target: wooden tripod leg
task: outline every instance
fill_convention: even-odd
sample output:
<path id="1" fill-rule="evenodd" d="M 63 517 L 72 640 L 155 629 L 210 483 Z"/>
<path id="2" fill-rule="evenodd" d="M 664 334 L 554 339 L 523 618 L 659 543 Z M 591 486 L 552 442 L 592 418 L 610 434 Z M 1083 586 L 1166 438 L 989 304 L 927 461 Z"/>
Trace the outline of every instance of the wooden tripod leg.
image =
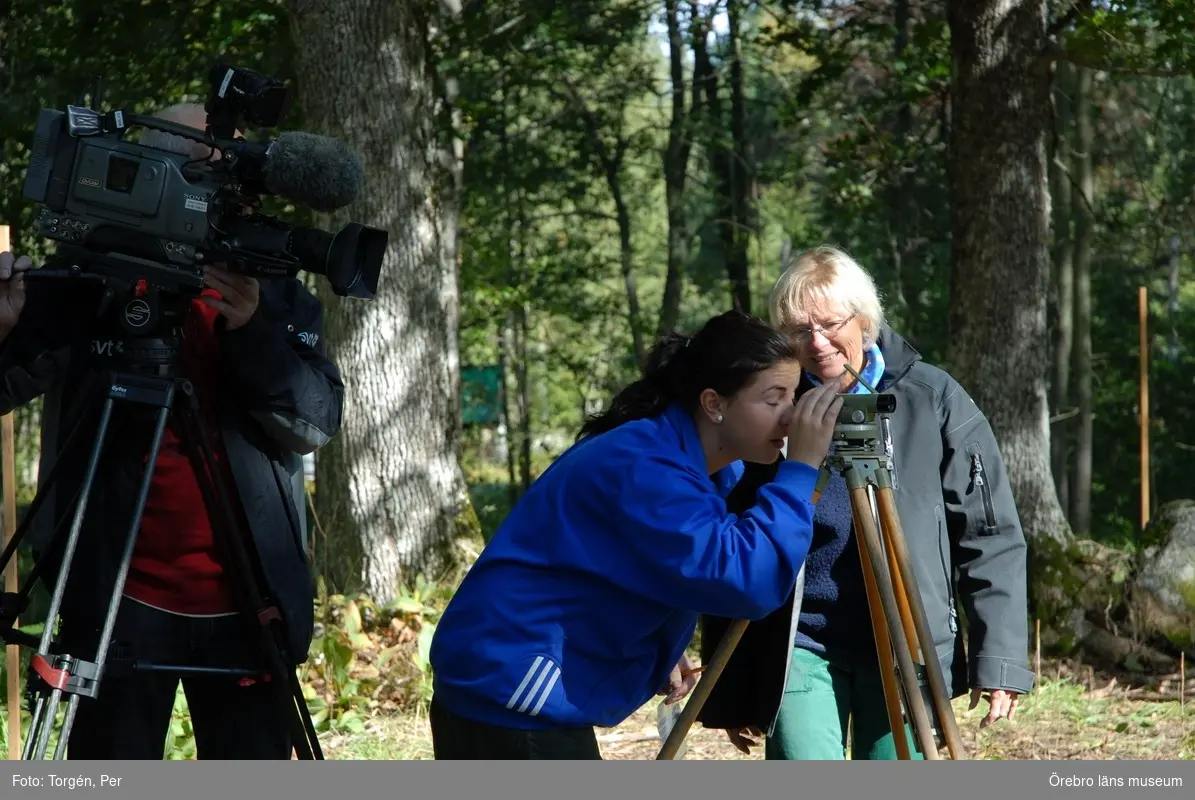
<path id="1" fill-rule="evenodd" d="M 880 540 L 884 547 L 887 566 L 892 583 L 898 612 L 905 637 L 909 644 L 910 656 L 915 664 L 924 666 L 926 655 L 920 638 L 917 634 L 910 605 L 910 601 L 902 572 L 893 552 L 888 546 L 882 515 L 877 513 L 877 521 Z M 878 508 L 878 497 L 872 497 L 876 504 L 872 508 Z M 931 644 L 930 651 L 934 652 Z"/>
<path id="2" fill-rule="evenodd" d="M 734 620 L 730 624 L 696 685 L 675 726 L 669 734 L 655 760 L 674 760 L 687 734 L 738 644 L 749 623 L 749 620 Z"/>
<path id="3" fill-rule="evenodd" d="M 877 502 L 889 558 L 896 565 L 894 571 L 901 576 L 902 583 L 906 588 L 906 599 L 910 605 L 912 621 L 916 631 L 916 639 L 922 643 L 923 659 L 936 712 L 951 759 L 958 760 L 966 759 L 966 754 L 947 691 L 941 665 L 936 656 L 932 634 L 908 553 L 907 546 L 888 475 L 881 470 L 878 481 Z"/>
<path id="4" fill-rule="evenodd" d="M 892 549 L 888 547 L 886 522 L 881 511 L 878 522 L 880 539 L 884 546 L 887 566 L 893 585 L 897 608 L 906 639 L 909 643 L 911 656 L 915 664 L 924 664 L 925 655 L 915 626 L 903 573 Z M 877 508 L 880 502 L 877 495 L 876 504 Z"/>
<path id="5" fill-rule="evenodd" d="M 883 547 L 864 481 L 853 469 L 847 474 L 852 504 L 856 509 L 857 534 L 866 546 L 867 557 L 876 580 L 888 633 L 891 638 L 910 719 L 922 753 L 927 760 L 936 760 L 940 758 L 934 739 L 928 713 L 917 682 L 916 671 L 898 611 L 891 577 L 888 572 Z M 902 723 L 892 729 L 894 741 L 901 741 L 904 727 Z"/>
<path id="6" fill-rule="evenodd" d="M 889 723 L 893 731 L 903 731 L 903 718 L 898 684 L 896 680 L 892 651 L 892 646 L 882 608 L 882 602 L 862 535 L 856 537 L 879 664 L 881 679 Z M 907 738 L 902 735 L 893 737 L 898 759 L 911 760 L 911 754 Z M 860 531 L 862 524 L 860 520 L 861 509 L 852 491 L 852 507 L 855 530 Z M 863 501 L 866 505 L 866 512 L 870 514 L 870 507 L 864 490 Z"/>

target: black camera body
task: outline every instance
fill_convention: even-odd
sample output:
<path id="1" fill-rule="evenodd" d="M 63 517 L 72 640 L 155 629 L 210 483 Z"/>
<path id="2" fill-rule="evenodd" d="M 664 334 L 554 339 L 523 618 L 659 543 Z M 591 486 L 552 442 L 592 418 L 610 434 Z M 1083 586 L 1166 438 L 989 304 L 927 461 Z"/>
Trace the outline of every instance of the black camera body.
<path id="1" fill-rule="evenodd" d="M 189 165 L 192 158 L 106 136 L 80 139 L 80 128 L 98 128 L 94 112 L 70 105 L 65 112 L 45 108 L 40 113 L 24 188 L 24 197 L 41 205 L 38 221 L 40 235 L 68 245 L 162 263 L 186 271 L 203 259 L 203 253 L 219 246 L 218 226 L 221 219 L 236 211 L 236 196 L 226 190 L 227 179 L 217 171 Z"/>
<path id="2" fill-rule="evenodd" d="M 361 167 L 355 156 L 337 141 L 302 133 L 284 133 L 272 143 L 253 143 L 234 136 L 239 119 L 272 128 L 290 104 L 281 82 L 219 63 L 212 69 L 206 131 L 119 110 L 103 113 L 79 106 L 40 111 L 24 188 L 24 197 L 42 206 L 37 220 L 41 235 L 59 243 L 59 262 L 70 262 L 69 269 L 37 270 L 44 277 L 106 276 L 132 283 L 145 281 L 164 291 L 201 291 L 204 265 L 222 263 L 233 271 L 261 279 L 292 277 L 302 270 L 325 276 L 336 295 L 370 299 L 376 295 L 379 273 L 388 238 L 387 232 L 352 222 L 335 233 L 285 223 L 254 211 L 259 196 L 278 194 L 322 212 L 352 203 L 361 181 Z M 210 155 L 203 158 L 124 140 L 124 133 L 134 125 L 189 139 Z"/>

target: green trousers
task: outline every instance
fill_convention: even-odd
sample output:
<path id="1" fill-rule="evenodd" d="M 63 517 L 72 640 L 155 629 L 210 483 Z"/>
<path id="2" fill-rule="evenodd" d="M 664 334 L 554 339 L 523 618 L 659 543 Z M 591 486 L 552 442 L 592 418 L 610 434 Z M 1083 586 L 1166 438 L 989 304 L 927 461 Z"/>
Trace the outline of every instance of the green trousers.
<path id="1" fill-rule="evenodd" d="M 816 653 L 797 646 L 793 651 L 787 684 L 773 735 L 765 742 L 765 758 L 769 760 L 845 760 L 849 730 L 851 758 L 857 760 L 895 760 L 897 756 L 886 709 L 882 685 L 877 662 L 859 663 L 850 659 Z M 906 725 L 904 731 L 913 760 L 923 758 L 916 748 L 911 726 Z"/>

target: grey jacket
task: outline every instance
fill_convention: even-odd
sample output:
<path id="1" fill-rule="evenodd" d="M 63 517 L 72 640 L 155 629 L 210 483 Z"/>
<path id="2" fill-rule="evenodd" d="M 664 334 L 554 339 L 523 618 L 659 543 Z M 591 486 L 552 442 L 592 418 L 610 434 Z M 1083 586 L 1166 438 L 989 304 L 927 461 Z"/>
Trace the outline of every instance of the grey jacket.
<path id="1" fill-rule="evenodd" d="M 1027 548 L 997 443 L 987 420 L 963 388 L 946 372 L 924 362 L 911 345 L 889 328 L 884 328 L 878 342 L 886 363 L 878 389 L 897 396 L 890 427 L 895 498 L 911 560 L 949 691 L 957 698 L 973 687 L 1029 692 L 1035 679 L 1028 665 Z M 710 729 L 755 726 L 771 733 L 784 691 L 799 615 L 803 573 L 788 604 L 749 626 L 697 719 Z M 727 501 L 732 511 L 739 513 L 752 505 L 758 487 L 772 478 L 777 465 L 751 465 Z M 730 620 L 703 616 L 701 645 L 703 662 L 708 663 Z M 960 603 L 968 623 L 965 638 L 959 619 Z M 868 630 L 869 619 L 859 621 Z"/>

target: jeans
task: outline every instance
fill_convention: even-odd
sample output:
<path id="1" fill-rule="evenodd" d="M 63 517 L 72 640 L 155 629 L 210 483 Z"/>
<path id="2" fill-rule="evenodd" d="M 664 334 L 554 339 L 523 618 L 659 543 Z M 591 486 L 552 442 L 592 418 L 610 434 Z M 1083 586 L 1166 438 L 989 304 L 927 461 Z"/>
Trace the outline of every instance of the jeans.
<path id="1" fill-rule="evenodd" d="M 789 668 L 789 676 L 774 732 L 765 742 L 765 758 L 769 760 L 845 760 L 849 729 L 851 733 L 851 759 L 856 760 L 893 760 L 897 758 L 894 739 L 888 719 L 878 663 L 874 658 L 868 661 L 819 654 L 797 646 L 793 652 Z M 916 746 L 911 727 L 906 724 L 904 731 L 912 759 L 919 760 L 923 758 Z"/>
<path id="2" fill-rule="evenodd" d="M 195 618 L 168 613 L 125 598 L 120 606 L 112 638 L 111 672 L 106 667 L 96 698 L 81 697 L 68 743 L 68 759 L 161 760 L 164 756 L 180 676 L 176 673 L 121 669 L 120 653 L 149 664 L 202 667 L 243 667 L 252 672 L 263 670 L 257 631 L 248 629 L 242 616 Z M 290 683 L 286 680 L 259 681 L 246 684 L 236 676 L 186 675 L 181 678 L 194 733 L 198 759 L 251 760 L 288 760 L 291 755 L 291 728 L 290 705 L 280 706 L 278 691 L 290 698 Z M 101 626 L 64 622 L 58 649 L 94 662 Z"/>

